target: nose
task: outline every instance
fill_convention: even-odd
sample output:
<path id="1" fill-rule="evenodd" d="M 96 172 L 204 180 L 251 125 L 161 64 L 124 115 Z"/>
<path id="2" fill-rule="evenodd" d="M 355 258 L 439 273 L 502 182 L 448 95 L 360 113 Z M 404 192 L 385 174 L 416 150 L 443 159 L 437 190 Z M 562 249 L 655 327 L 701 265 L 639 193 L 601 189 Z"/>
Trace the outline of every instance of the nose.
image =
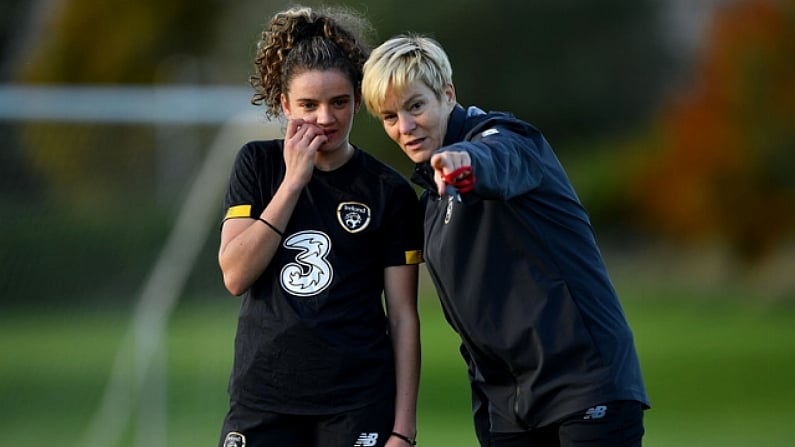
<path id="1" fill-rule="evenodd" d="M 398 119 L 398 129 L 401 134 L 410 134 L 416 127 L 416 123 L 414 119 L 409 114 L 405 113 L 398 113 L 397 117 Z"/>
<path id="2" fill-rule="evenodd" d="M 334 122 L 334 116 L 330 107 L 326 105 L 321 105 L 317 107 L 316 116 L 316 123 L 319 125 L 325 125 L 330 124 Z"/>

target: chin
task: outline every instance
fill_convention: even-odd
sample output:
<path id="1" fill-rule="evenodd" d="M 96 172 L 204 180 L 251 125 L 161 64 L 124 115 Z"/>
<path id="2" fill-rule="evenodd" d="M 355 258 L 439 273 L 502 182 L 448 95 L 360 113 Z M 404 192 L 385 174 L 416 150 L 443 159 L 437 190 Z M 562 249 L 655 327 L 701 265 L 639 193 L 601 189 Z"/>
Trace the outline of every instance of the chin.
<path id="1" fill-rule="evenodd" d="M 322 153 L 332 152 L 338 150 L 343 145 L 338 142 L 329 142 L 322 145 L 318 148 L 318 152 L 324 152 Z"/>
<path id="2" fill-rule="evenodd" d="M 427 157 L 423 154 L 416 154 L 408 158 L 412 159 L 410 160 L 416 164 L 420 164 L 426 162 L 431 158 Z"/>
<path id="3" fill-rule="evenodd" d="M 431 157 L 433 154 L 433 150 L 423 150 L 415 154 L 415 158 L 417 159 L 417 163 L 421 163 L 429 161 Z"/>
<path id="4" fill-rule="evenodd" d="M 426 154 L 425 151 L 406 151 L 404 148 L 403 152 L 413 163 L 417 164 L 422 163 L 430 159 L 430 154 Z"/>

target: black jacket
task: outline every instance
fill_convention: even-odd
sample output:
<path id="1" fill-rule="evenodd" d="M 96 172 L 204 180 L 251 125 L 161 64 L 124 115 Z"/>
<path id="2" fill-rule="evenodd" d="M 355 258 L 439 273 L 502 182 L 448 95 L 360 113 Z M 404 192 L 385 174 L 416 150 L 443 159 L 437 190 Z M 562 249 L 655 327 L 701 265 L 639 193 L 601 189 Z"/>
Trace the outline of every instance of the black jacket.
<path id="1" fill-rule="evenodd" d="M 589 219 L 551 147 L 536 128 L 505 113 L 486 113 L 473 107 L 466 110 L 458 105 L 451 114 L 442 151 L 468 151 L 476 179 L 473 191 L 462 195 L 460 203 L 453 195 L 438 196 L 428 163 L 417 165 L 412 180 L 425 188 L 425 234 L 424 257 L 448 320 L 462 339 L 461 351 L 467 363 L 473 391 L 473 409 L 480 424 L 487 420 L 493 431 L 516 431 L 545 425 L 598 404 L 616 400 L 634 400 L 648 406 L 633 337 L 599 251 Z"/>

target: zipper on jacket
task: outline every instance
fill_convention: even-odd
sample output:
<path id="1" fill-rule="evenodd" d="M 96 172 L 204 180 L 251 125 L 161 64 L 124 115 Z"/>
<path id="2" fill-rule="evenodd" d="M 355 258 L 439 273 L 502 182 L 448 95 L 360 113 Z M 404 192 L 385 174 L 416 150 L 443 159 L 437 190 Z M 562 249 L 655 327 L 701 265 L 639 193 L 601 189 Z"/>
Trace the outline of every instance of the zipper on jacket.
<path id="1" fill-rule="evenodd" d="M 519 399 L 522 393 L 519 385 L 519 381 L 517 377 L 512 368 L 509 367 L 509 371 L 514 382 L 514 397 L 513 412 L 518 424 L 525 430 L 530 430 L 530 427 L 521 416 L 519 410 Z"/>

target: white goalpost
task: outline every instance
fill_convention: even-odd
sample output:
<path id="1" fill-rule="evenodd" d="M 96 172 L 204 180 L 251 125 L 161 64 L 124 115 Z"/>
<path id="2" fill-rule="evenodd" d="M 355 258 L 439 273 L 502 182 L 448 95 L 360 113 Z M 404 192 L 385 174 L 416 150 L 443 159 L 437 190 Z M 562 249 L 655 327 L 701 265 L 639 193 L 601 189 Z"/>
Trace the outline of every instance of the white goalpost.
<path id="1" fill-rule="evenodd" d="M 212 229 L 217 229 L 221 201 L 234 155 L 244 142 L 255 138 L 278 138 L 278 128 L 264 126 L 262 122 L 253 121 L 249 113 L 232 117 L 221 129 L 191 187 L 168 238 L 146 280 L 122 345 L 117 355 L 113 370 L 102 401 L 87 431 L 82 445 L 90 447 L 102 447 L 118 445 L 119 439 L 132 415 L 132 408 L 139 407 L 142 419 L 135 444 L 148 447 L 164 446 L 167 435 L 165 403 L 160 401 L 165 398 L 165 348 L 163 344 L 167 322 L 185 284 L 200 250 Z M 264 130 L 270 130 L 271 135 L 264 135 Z"/>
<path id="2" fill-rule="evenodd" d="M 279 124 L 265 121 L 248 103 L 249 90 L 240 88 L 160 87 L 40 87 L 0 86 L 0 120 L 82 122 L 168 124 L 223 123 L 199 169 L 195 174 L 167 238 L 143 283 L 100 401 L 85 429 L 81 445 L 89 447 L 109 447 L 121 445 L 123 435 L 133 429 L 135 446 L 166 447 L 168 438 L 167 377 L 167 352 L 165 344 L 169 319 L 178 301 L 201 250 L 212 230 L 218 228 L 223 197 L 234 157 L 240 147 L 249 140 L 281 137 Z M 58 107 L 47 106 L 52 103 L 63 105 Z M 137 421 L 136 427 L 130 427 L 133 420 Z"/>

